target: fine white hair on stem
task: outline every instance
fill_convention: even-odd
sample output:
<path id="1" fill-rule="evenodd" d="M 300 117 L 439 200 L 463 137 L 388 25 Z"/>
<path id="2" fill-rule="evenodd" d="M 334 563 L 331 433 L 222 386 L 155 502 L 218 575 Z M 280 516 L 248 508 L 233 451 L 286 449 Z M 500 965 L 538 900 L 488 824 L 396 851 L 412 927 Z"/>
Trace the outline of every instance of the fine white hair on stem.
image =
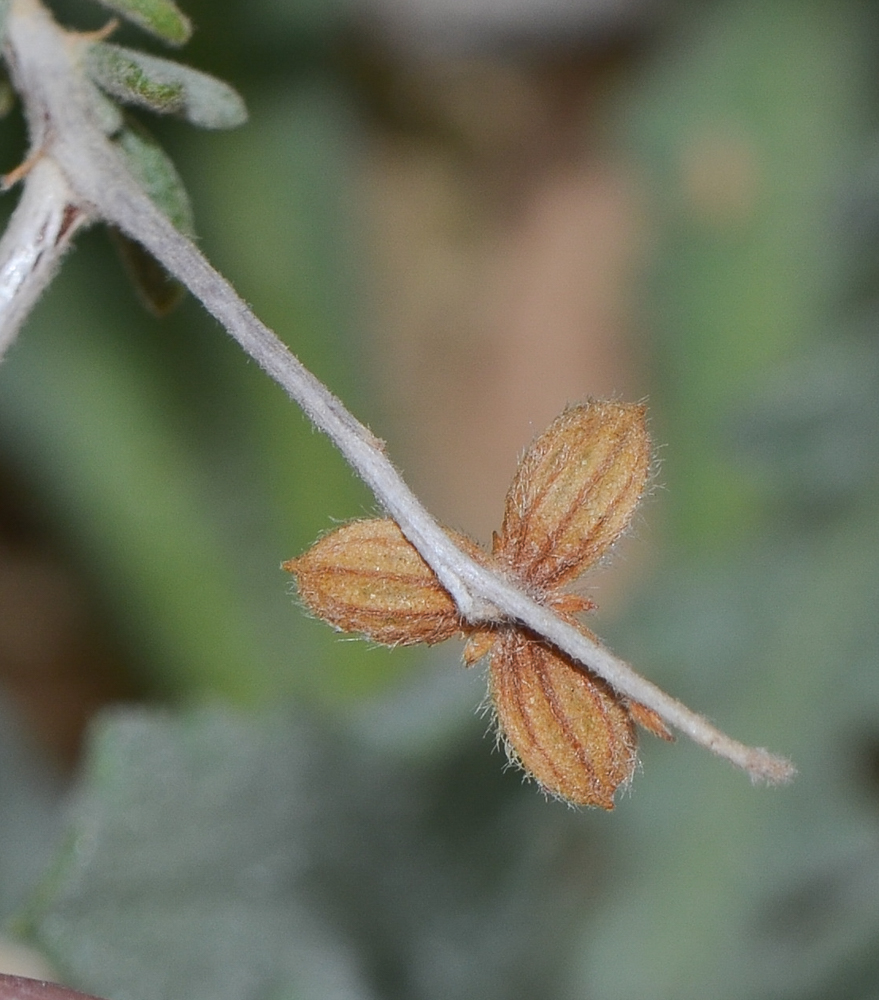
<path id="1" fill-rule="evenodd" d="M 38 0 L 10 0 L 4 51 L 16 88 L 23 99 L 31 133 L 32 153 L 39 153 L 22 200 L 37 196 L 36 170 L 58 187 L 45 211 L 56 228 L 35 229 L 62 251 L 71 232 L 62 225 L 65 217 L 109 222 L 142 245 L 204 305 L 242 347 L 332 440 L 449 591 L 463 617 L 472 623 L 517 620 L 609 683 L 618 692 L 652 709 L 670 726 L 747 771 L 754 779 L 780 784 L 796 773 L 790 761 L 734 740 L 634 671 L 629 665 L 532 598 L 511 581 L 482 566 L 460 550 L 416 498 L 385 454 L 384 447 L 254 314 L 196 247 L 167 220 L 135 181 L 89 111 L 86 90 L 66 35 Z M 10 284 L 29 289 L 0 302 L 0 331 L 17 328 L 41 288 L 48 282 L 55 257 L 23 249 L 18 257 L 9 232 L 3 242 L 10 265 Z"/>

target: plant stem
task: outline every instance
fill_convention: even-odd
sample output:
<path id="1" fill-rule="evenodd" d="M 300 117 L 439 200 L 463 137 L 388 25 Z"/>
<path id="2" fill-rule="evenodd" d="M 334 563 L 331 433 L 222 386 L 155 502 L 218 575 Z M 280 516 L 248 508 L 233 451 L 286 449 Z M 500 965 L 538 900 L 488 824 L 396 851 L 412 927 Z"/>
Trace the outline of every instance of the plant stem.
<path id="1" fill-rule="evenodd" d="M 353 416 L 335 396 L 301 364 L 273 332 L 256 317 L 228 283 L 154 205 L 130 175 L 117 152 L 89 112 L 87 95 L 71 45 L 65 44 L 66 33 L 56 25 L 38 0 L 11 0 L 5 49 L 13 72 L 13 80 L 24 99 L 34 145 L 62 171 L 76 205 L 86 214 L 112 224 L 140 243 L 189 290 L 336 445 L 452 595 L 462 616 L 472 623 L 516 619 L 611 684 L 615 690 L 653 709 L 666 723 L 749 772 L 754 779 L 776 783 L 789 780 L 795 772 L 789 761 L 735 741 L 635 672 L 629 665 L 536 602 L 509 580 L 482 567 L 457 548 L 408 487 L 385 454 L 384 444 Z"/>
<path id="2" fill-rule="evenodd" d="M 61 259 L 71 243 L 73 235 L 89 221 L 88 215 L 76 206 L 76 201 L 62 172 L 53 160 L 42 156 L 27 173 L 23 194 L 0 241 L 0 361 L 14 340 L 19 328 L 44 289 L 50 282 Z"/>

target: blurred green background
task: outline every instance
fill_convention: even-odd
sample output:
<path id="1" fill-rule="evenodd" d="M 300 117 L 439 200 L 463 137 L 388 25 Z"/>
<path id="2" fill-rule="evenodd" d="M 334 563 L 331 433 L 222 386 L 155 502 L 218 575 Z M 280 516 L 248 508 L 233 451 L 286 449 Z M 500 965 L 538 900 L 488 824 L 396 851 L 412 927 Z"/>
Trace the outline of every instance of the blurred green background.
<path id="1" fill-rule="evenodd" d="M 801 772 L 791 787 L 765 790 L 697 747 L 643 740 L 641 771 L 612 814 L 571 811 L 506 770 L 479 707 L 485 681 L 459 667 L 459 648 L 393 652 L 342 638 L 302 613 L 279 566 L 339 520 L 375 512 L 375 503 L 330 446 L 190 298 L 163 321 L 142 311 L 102 229 L 83 235 L 0 369 L 0 905 L 10 940 L 28 941 L 60 980 L 114 1000 L 336 997 L 795 1000 L 879 997 L 879 87 L 876 3 L 851 0 L 744 0 L 546 7 L 545 14 L 477 16 L 479 5 L 195 0 L 185 6 L 198 29 L 179 57 L 232 83 L 248 101 L 250 123 L 232 133 L 198 133 L 178 122 L 149 120 L 188 185 L 202 249 L 295 353 L 377 432 L 430 507 L 448 524 L 489 541 L 518 452 L 567 403 L 594 394 L 648 399 L 657 454 L 656 483 L 614 565 L 595 572 L 596 631 L 646 675 L 741 739 L 792 756 Z M 66 24 L 99 26 L 102 9 L 72 0 L 52 7 Z M 23 124 L 13 114 L 0 124 L 6 169 L 23 153 Z M 120 42 L 161 48 L 124 28 Z"/>

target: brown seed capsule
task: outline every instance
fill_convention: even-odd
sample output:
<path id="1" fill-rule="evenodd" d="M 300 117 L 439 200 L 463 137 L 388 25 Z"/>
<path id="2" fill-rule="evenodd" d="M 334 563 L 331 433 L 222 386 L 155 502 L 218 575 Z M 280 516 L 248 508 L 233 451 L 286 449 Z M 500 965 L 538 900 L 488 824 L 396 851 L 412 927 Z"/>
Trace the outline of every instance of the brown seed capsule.
<path id="1" fill-rule="evenodd" d="M 359 632 L 380 643 L 388 645 L 441 642 L 461 632 L 464 627 L 451 597 L 392 519 L 371 519 L 348 523 L 324 536 L 302 556 L 284 563 L 283 568 L 296 575 L 300 598 L 314 614 L 343 631 Z M 460 535 L 452 535 L 456 544 L 485 558 L 472 541 Z"/>
<path id="2" fill-rule="evenodd" d="M 508 629 L 499 636 L 490 654 L 490 684 L 500 731 L 509 754 L 550 793 L 578 805 L 590 805 L 612 810 L 615 790 L 631 778 L 636 764 L 636 738 L 632 719 L 618 697 L 603 681 L 578 669 L 555 651 L 520 630 Z"/>
<path id="3" fill-rule="evenodd" d="M 495 552 L 519 577 L 541 591 L 552 589 L 574 579 L 589 565 L 602 555 L 627 527 L 645 487 L 650 463 L 650 445 L 645 425 L 645 408 L 640 405 L 593 401 L 564 411 L 531 445 L 521 461 L 507 496 L 501 535 L 495 539 Z"/>

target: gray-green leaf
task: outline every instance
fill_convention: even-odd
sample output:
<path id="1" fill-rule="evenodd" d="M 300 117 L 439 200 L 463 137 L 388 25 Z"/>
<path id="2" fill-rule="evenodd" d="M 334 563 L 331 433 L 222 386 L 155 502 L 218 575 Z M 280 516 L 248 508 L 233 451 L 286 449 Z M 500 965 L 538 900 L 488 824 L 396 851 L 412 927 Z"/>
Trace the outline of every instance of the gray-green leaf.
<path id="1" fill-rule="evenodd" d="M 82 987 L 113 1000 L 136 997 L 160 1000 L 239 1000 L 244 997 L 280 1000 L 370 1000 L 355 956 L 342 933 L 308 906 L 307 881 L 314 862 L 308 844 L 314 817 L 314 786 L 320 787 L 321 742 L 309 728 L 279 719 L 257 726 L 221 713 L 201 713 L 182 722 L 138 712 L 119 716 L 100 728 L 71 836 L 31 910 L 32 933 L 61 972 Z"/>
<path id="2" fill-rule="evenodd" d="M 231 128 L 246 122 L 247 114 L 243 100 L 233 88 L 213 77 L 181 64 L 108 43 L 95 43 L 89 48 L 86 58 L 86 68 L 93 80 L 107 93 L 121 102 L 144 107 L 159 113 L 178 114 L 194 125 L 208 128 Z"/>
<path id="3" fill-rule="evenodd" d="M 83 94 L 95 123 L 106 136 L 115 136 L 123 126 L 124 122 L 123 111 L 115 101 L 108 98 L 102 90 L 87 79 L 83 79 Z"/>
<path id="4" fill-rule="evenodd" d="M 152 135 L 137 123 L 127 119 L 125 126 L 113 141 L 123 156 L 130 172 L 151 199 L 180 231 L 191 238 L 195 235 L 194 219 L 190 201 L 182 180 L 173 163 Z"/>
<path id="5" fill-rule="evenodd" d="M 192 26 L 189 20 L 171 0 L 99 0 L 103 5 L 152 34 L 173 45 L 181 45 L 188 41 L 192 32 Z"/>
<path id="6" fill-rule="evenodd" d="M 112 227 L 109 227 L 110 236 L 125 269 L 142 303 L 148 311 L 159 318 L 163 318 L 172 312 L 185 296 L 185 287 L 167 271 L 143 246 Z"/>
<path id="7" fill-rule="evenodd" d="M 115 144 L 122 154 L 131 173 L 153 201 L 179 230 L 191 238 L 195 236 L 194 218 L 188 195 L 174 164 L 154 138 L 143 126 L 129 120 L 115 139 Z M 116 230 L 111 230 L 112 237 L 128 274 L 145 306 L 156 315 L 162 317 L 171 312 L 184 296 L 184 289 L 142 246 Z"/>

